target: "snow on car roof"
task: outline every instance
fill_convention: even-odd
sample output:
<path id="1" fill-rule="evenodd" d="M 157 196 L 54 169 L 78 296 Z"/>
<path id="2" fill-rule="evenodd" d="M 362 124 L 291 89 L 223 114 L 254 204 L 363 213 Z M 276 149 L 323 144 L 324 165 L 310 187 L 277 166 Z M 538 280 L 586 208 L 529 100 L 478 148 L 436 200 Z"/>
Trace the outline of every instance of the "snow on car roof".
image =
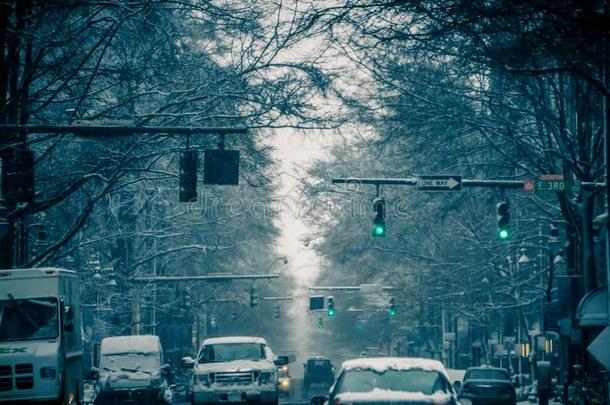
<path id="1" fill-rule="evenodd" d="M 388 357 L 379 357 L 377 358 L 359 358 L 345 361 L 342 365 L 343 369 L 347 370 L 360 368 L 361 369 L 369 369 L 380 372 L 390 369 L 398 370 L 419 369 L 433 371 L 437 371 L 447 376 L 445 368 L 441 362 L 437 360 L 418 358 Z"/>
<path id="2" fill-rule="evenodd" d="M 236 336 L 231 337 L 224 337 L 208 338 L 203 341 L 203 345 L 218 344 L 241 343 L 248 343 L 267 344 L 264 338 L 258 337 Z"/>
<path id="3" fill-rule="evenodd" d="M 337 402 L 379 402 L 402 401 L 416 401 L 426 403 L 443 403 L 447 402 L 451 395 L 439 391 L 433 394 L 425 394 L 422 392 L 395 391 L 376 388 L 369 392 L 348 392 L 337 394 Z"/>
<path id="4" fill-rule="evenodd" d="M 133 352 L 142 353 L 159 352 L 160 346 L 159 337 L 155 335 L 134 335 L 130 336 L 123 336 L 107 337 L 101 340 L 101 352 L 103 355 L 110 354 L 129 353 Z"/>

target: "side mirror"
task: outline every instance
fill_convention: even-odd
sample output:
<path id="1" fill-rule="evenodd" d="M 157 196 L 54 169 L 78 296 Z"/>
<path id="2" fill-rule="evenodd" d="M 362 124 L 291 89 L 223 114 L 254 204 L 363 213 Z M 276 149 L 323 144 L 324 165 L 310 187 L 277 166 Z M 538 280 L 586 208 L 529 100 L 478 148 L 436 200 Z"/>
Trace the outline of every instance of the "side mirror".
<path id="1" fill-rule="evenodd" d="M 90 381 L 99 379 L 99 371 L 96 367 L 92 367 L 90 371 L 87 373 L 86 378 L 86 379 Z"/>
<path id="2" fill-rule="evenodd" d="M 74 311 L 72 306 L 65 306 L 64 311 L 64 327 L 65 331 L 70 332 L 74 331 Z"/>
<path id="3" fill-rule="evenodd" d="M 195 361 L 192 357 L 188 356 L 186 356 L 181 359 L 181 368 L 186 369 L 193 369 L 194 367 Z"/>
<path id="4" fill-rule="evenodd" d="M 289 364 L 288 363 L 288 357 L 286 356 L 277 356 L 274 360 L 274 364 L 277 366 L 281 366 Z"/>
<path id="5" fill-rule="evenodd" d="M 310 402 L 311 405 L 323 405 L 327 403 L 329 398 L 324 396 L 316 396 L 312 398 Z"/>
<path id="6" fill-rule="evenodd" d="M 165 377 L 170 377 L 171 375 L 171 368 L 169 364 L 165 364 L 161 366 L 161 374 Z"/>
<path id="7" fill-rule="evenodd" d="M 457 394 L 459 395 L 461 392 L 462 386 L 461 381 L 456 381 L 453 383 L 453 387 Z"/>

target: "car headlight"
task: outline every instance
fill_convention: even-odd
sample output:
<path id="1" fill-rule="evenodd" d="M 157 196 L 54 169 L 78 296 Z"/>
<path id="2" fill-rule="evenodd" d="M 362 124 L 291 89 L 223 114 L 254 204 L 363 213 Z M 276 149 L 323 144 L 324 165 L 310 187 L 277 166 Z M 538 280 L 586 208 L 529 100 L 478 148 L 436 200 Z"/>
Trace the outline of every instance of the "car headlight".
<path id="1" fill-rule="evenodd" d="M 196 377 L 197 382 L 204 385 L 208 386 L 210 385 L 210 381 L 209 374 L 197 374 Z"/>
<path id="2" fill-rule="evenodd" d="M 273 372 L 261 372 L 260 375 L 259 380 L 261 384 L 275 383 L 276 379 L 276 374 Z"/>

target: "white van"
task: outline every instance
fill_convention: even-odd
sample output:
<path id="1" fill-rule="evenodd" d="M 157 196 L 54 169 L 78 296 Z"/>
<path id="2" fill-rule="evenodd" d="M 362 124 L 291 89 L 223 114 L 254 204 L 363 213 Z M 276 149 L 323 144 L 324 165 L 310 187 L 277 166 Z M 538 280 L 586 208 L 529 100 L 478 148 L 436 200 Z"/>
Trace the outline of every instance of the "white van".
<path id="1" fill-rule="evenodd" d="M 82 375 L 82 349 L 78 277 L 75 272 L 57 268 L 0 270 L 0 404 L 14 404 L 29 401 L 47 401 L 62 404 L 82 403 L 83 392 Z"/>
<path id="2" fill-rule="evenodd" d="M 100 347 L 99 367 L 92 370 L 92 376 L 96 381 L 94 405 L 121 403 L 163 404 L 172 402 L 172 394 L 168 381 L 170 374 L 170 368 L 168 364 L 164 364 L 162 347 L 158 336 L 150 335 L 123 336 L 109 337 L 102 339 Z"/>

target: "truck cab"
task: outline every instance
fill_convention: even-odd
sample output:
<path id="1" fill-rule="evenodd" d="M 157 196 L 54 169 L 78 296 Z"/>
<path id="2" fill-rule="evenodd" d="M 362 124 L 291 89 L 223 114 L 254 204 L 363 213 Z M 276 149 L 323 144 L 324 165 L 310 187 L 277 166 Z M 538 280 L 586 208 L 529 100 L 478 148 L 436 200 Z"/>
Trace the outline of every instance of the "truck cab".
<path id="1" fill-rule="evenodd" d="M 253 402 L 269 405 L 278 405 L 277 366 L 283 365 L 281 360 L 276 359 L 274 355 L 263 338 L 255 337 L 220 337 L 205 339 L 202 344 L 196 359 L 187 358 L 183 359 L 183 367 L 193 369 L 193 376 L 191 394 L 191 403 L 200 405 L 214 403 L 238 403 Z"/>
<path id="2" fill-rule="evenodd" d="M 0 270 L 0 403 L 15 404 L 23 402 L 51 401 L 56 403 L 67 404 L 82 402 L 83 387 L 82 382 L 82 349 L 78 278 L 75 272 L 57 268 L 38 268 L 34 269 L 20 269 Z"/>

